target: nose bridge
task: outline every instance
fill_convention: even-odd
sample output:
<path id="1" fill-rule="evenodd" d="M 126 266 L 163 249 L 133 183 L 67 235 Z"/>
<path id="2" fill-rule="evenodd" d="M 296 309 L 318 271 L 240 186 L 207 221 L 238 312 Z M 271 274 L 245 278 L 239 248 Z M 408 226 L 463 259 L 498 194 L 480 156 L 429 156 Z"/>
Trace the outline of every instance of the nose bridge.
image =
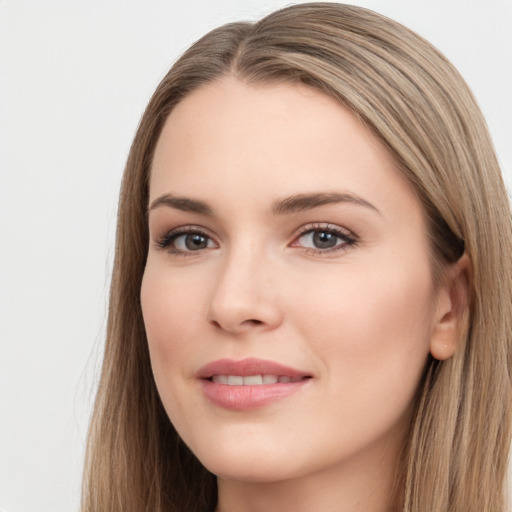
<path id="1" fill-rule="evenodd" d="M 281 316 L 274 292 L 272 277 L 275 270 L 266 252 L 261 245 L 245 237 L 226 251 L 211 298 L 209 308 L 209 320 L 222 329 L 235 333 L 244 332 L 255 327 L 262 328 L 274 328 L 281 322 Z"/>

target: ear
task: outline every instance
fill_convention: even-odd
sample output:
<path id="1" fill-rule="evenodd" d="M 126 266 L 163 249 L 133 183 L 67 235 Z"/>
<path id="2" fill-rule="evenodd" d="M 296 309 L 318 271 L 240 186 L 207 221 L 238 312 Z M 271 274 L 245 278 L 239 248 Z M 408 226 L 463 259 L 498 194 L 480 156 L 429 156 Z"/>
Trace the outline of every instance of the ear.
<path id="1" fill-rule="evenodd" d="M 453 356 L 463 333 L 466 327 L 469 299 L 471 268 L 469 257 L 465 253 L 456 263 L 448 267 L 445 275 L 445 279 L 438 291 L 430 348 L 430 352 L 435 359 L 445 360 Z"/>

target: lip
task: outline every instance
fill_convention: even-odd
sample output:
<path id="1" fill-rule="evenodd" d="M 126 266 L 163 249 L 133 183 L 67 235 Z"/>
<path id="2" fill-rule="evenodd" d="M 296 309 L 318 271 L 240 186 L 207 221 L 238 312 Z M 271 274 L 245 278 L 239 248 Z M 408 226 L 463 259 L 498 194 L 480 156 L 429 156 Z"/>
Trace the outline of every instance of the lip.
<path id="1" fill-rule="evenodd" d="M 198 371 L 196 376 L 200 381 L 205 396 L 215 405 L 229 410 L 246 411 L 260 408 L 291 396 L 303 388 L 312 378 L 311 374 L 276 362 L 253 358 L 248 358 L 241 360 L 221 359 L 207 364 Z M 245 377 L 255 375 L 274 375 L 282 377 L 288 377 L 295 380 L 291 382 L 257 385 L 231 385 L 212 382 L 211 378 L 216 375 L 233 375 Z"/>

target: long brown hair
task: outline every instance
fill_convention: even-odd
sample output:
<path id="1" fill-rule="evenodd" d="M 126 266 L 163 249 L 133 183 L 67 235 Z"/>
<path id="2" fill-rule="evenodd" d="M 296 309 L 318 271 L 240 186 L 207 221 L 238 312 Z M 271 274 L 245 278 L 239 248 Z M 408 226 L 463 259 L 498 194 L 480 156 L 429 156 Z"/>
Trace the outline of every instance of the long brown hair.
<path id="1" fill-rule="evenodd" d="M 177 511 L 203 512 L 216 506 L 216 481 L 180 440 L 161 405 L 151 371 L 139 296 L 148 245 L 147 211 L 149 178 L 153 152 L 166 118 L 177 103 L 196 88 L 229 73 L 248 83 L 293 82 L 307 84 L 337 99 L 369 127 L 394 156 L 397 165 L 415 189 L 428 219 L 434 277 L 440 275 L 443 263 L 456 261 L 464 252 L 471 262 L 470 297 L 465 328 L 456 354 L 444 363 L 429 358 L 418 394 L 415 414 L 405 446 L 400 481 L 400 509 L 409 512 L 505 512 L 505 478 L 511 430 L 512 232 L 509 202 L 486 125 L 469 89 L 454 67 L 430 44 L 400 24 L 363 8 L 331 3 L 309 3 L 282 9 L 254 24 L 232 23 L 206 34 L 179 59 L 159 85 L 142 118 L 128 158 L 120 196 L 117 235 L 104 362 L 89 435 L 83 490 L 83 512 Z"/>

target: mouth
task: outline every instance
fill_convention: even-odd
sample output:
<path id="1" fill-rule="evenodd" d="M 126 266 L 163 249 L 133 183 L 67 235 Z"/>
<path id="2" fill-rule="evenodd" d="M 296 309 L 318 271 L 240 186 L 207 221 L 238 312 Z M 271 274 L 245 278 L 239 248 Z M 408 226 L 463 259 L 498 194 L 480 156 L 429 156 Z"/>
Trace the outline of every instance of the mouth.
<path id="1" fill-rule="evenodd" d="M 197 376 L 200 380 L 204 394 L 214 405 L 226 409 L 241 411 L 257 409 L 291 396 L 303 388 L 305 384 L 313 379 L 312 374 L 277 363 L 270 361 L 250 358 L 239 361 L 224 359 L 218 360 L 208 364 L 199 370 Z"/>
<path id="2" fill-rule="evenodd" d="M 211 381 L 219 384 L 223 384 L 231 386 L 255 386 L 268 385 L 280 383 L 280 384 L 294 382 L 298 382 L 309 377 L 293 377 L 285 375 L 265 375 L 261 374 L 259 375 L 244 376 L 238 375 L 215 375 L 210 378 Z"/>
<path id="3" fill-rule="evenodd" d="M 207 379 L 221 384 L 234 385 L 259 385 L 296 382 L 303 379 L 313 377 L 310 373 L 272 361 L 253 358 L 247 358 L 242 360 L 222 359 L 217 360 L 210 363 L 201 368 L 197 373 L 197 377 L 201 379 Z"/>

